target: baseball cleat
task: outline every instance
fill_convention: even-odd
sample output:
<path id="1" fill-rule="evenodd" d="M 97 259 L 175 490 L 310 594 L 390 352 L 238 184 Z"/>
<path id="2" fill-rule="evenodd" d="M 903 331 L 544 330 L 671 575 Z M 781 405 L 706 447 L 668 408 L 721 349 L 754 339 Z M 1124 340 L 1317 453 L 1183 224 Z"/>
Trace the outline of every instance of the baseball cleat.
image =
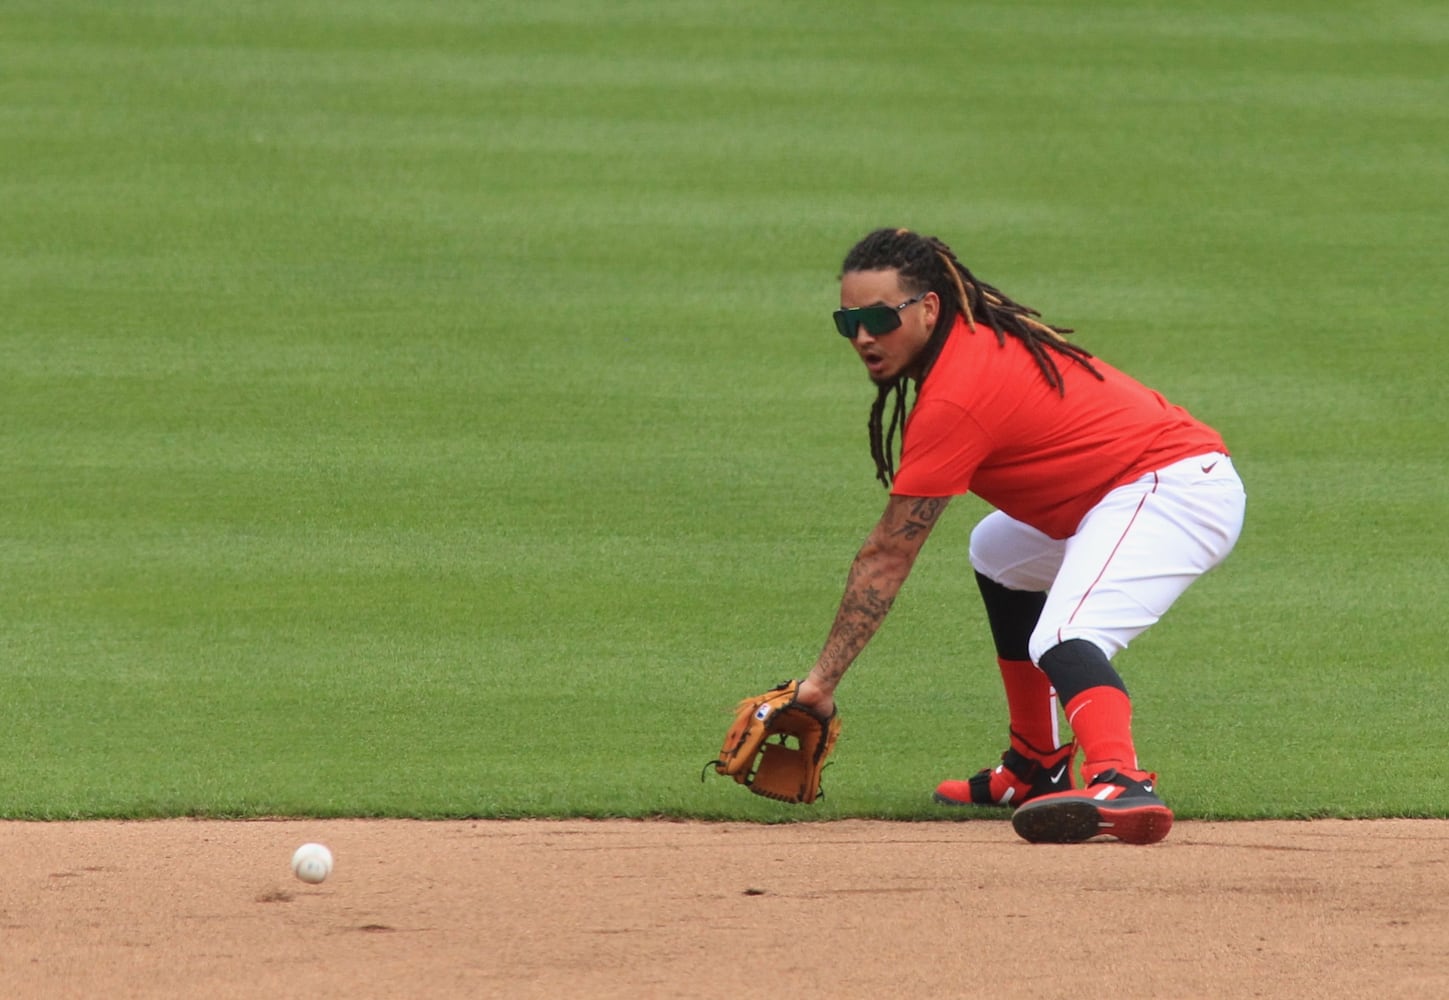
<path id="1" fill-rule="evenodd" d="M 941 804 L 955 806 L 977 805 L 1015 807 L 1041 796 L 1074 789 L 1073 763 L 1076 747 L 1074 743 L 1046 752 L 1039 751 L 1013 732 L 1009 735 L 1011 745 L 1002 755 L 1002 763 L 994 768 L 985 768 L 967 780 L 948 780 L 940 783 L 934 793 L 934 800 Z"/>
<path id="2" fill-rule="evenodd" d="M 1141 845 L 1156 843 L 1167 836 L 1173 824 L 1173 813 L 1155 793 L 1156 774 L 1138 772 L 1142 778 L 1133 778 L 1112 768 L 1096 776 L 1086 788 L 1057 793 L 1036 798 L 1016 810 L 1012 817 L 1013 828 L 1022 838 L 1033 843 L 1077 843 L 1106 834 L 1126 843 Z"/>

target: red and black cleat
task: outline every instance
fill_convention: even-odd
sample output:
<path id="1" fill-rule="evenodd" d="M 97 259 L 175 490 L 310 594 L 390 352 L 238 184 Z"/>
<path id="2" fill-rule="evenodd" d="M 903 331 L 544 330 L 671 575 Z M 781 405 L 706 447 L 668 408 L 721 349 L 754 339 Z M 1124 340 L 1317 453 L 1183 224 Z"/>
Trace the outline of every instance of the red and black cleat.
<path id="1" fill-rule="evenodd" d="M 1002 755 L 1002 762 L 997 767 L 984 769 L 966 780 L 948 780 L 939 784 L 934 794 L 935 802 L 958 806 L 977 805 L 1015 807 L 1041 796 L 1074 789 L 1073 762 L 1076 746 L 1071 744 L 1049 751 L 1039 751 L 1013 732 L 1009 735 L 1011 747 Z"/>
<path id="2" fill-rule="evenodd" d="M 1173 813 L 1155 792 L 1156 774 L 1133 771 L 1139 778 L 1112 769 L 1096 775 L 1085 789 L 1060 792 L 1035 799 L 1015 811 L 1012 817 L 1013 828 L 1022 838 L 1033 843 L 1077 843 L 1099 836 L 1111 836 L 1125 843 L 1143 845 L 1159 842 L 1167 836 L 1173 824 Z"/>

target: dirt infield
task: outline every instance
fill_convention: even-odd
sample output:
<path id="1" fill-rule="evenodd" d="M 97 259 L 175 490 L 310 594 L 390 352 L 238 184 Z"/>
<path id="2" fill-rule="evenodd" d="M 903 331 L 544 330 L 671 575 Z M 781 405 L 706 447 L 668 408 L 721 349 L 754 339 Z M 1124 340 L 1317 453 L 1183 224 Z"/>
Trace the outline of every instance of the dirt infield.
<path id="1" fill-rule="evenodd" d="M 1170 998 L 1449 997 L 1449 824 L 1433 821 L 1180 823 L 1166 842 L 1145 849 L 1105 841 L 1067 847 L 1025 845 L 1002 820 L 904 824 L 852 821 L 777 826 L 657 822 L 182 821 L 0 825 L 0 996 L 8 998 L 273 997 L 821 997 Z M 326 842 L 338 857 L 334 876 L 314 887 L 291 878 L 291 849 L 308 839 Z"/>

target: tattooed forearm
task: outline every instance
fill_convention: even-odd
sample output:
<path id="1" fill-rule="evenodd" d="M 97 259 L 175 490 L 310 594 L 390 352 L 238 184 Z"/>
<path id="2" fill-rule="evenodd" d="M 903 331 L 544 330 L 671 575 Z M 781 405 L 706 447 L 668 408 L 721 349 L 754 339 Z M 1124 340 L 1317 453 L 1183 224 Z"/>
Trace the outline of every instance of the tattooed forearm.
<path id="1" fill-rule="evenodd" d="M 881 519 L 852 563 L 841 602 L 825 645 L 811 673 L 816 683 L 832 692 L 850 665 L 879 630 L 912 567 L 922 545 L 950 498 L 898 497 L 891 498 Z"/>
<path id="2" fill-rule="evenodd" d="M 832 684 L 837 683 L 847 667 L 877 632 L 893 604 L 895 596 L 903 579 L 882 579 L 880 570 L 864 549 L 852 565 L 845 592 L 817 668 L 819 680 Z"/>

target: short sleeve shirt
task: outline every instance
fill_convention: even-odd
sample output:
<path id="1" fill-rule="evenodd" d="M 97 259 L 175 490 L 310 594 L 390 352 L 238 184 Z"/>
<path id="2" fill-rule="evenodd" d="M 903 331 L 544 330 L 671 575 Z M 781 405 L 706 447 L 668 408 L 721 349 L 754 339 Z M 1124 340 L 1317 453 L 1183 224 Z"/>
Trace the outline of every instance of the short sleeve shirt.
<path id="1" fill-rule="evenodd" d="M 1051 352 L 1064 381 L 1064 393 L 1048 385 L 1027 347 L 1011 336 L 1001 345 L 994 330 L 958 319 L 905 422 L 900 465 L 890 492 L 905 496 L 950 496 L 971 492 L 1005 513 L 1057 539 L 1072 536 L 1082 518 L 1111 490 L 1167 465 L 1200 454 L 1227 451 L 1220 434 L 1154 391 L 1096 358 L 1090 361 L 1103 380 L 1067 355 Z"/>

